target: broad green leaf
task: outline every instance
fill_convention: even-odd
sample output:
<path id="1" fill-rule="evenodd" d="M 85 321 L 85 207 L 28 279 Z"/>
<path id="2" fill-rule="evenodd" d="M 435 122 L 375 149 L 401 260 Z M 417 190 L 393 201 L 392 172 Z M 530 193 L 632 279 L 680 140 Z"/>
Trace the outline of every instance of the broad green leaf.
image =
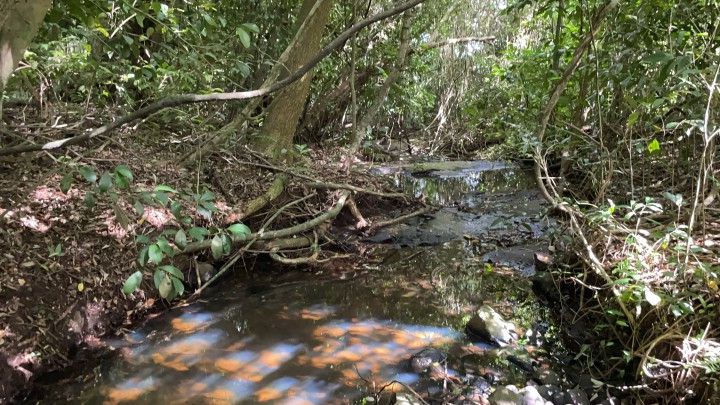
<path id="1" fill-rule="evenodd" d="M 259 28 L 256 24 L 252 23 L 243 23 L 241 26 L 245 29 L 252 32 L 257 34 L 258 33 L 260 32 Z"/>
<path id="2" fill-rule="evenodd" d="M 148 253 L 149 255 L 149 261 L 152 263 L 158 264 L 162 262 L 164 255 L 162 249 L 156 244 L 152 244 L 154 245 L 150 245 Z"/>
<path id="3" fill-rule="evenodd" d="M 133 175 L 131 171 L 127 165 L 118 165 L 115 169 L 116 173 L 117 173 L 126 179 L 130 182 L 132 182 L 134 178 L 133 179 Z"/>
<path id="4" fill-rule="evenodd" d="M 159 289 L 164 277 L 166 277 L 166 272 L 159 268 L 157 269 L 156 269 L 153 276 L 154 284 L 156 289 Z"/>
<path id="5" fill-rule="evenodd" d="M 160 203 L 162 206 L 166 206 L 169 200 L 169 197 L 167 193 L 163 192 L 156 192 L 154 197 L 156 201 Z"/>
<path id="6" fill-rule="evenodd" d="M 92 167 L 86 166 L 82 166 L 78 168 L 79 172 L 87 182 L 91 183 L 95 183 L 97 180 L 97 175 L 95 171 Z"/>
<path id="7" fill-rule="evenodd" d="M 164 237 L 161 237 L 157 239 L 157 245 L 159 246 L 163 253 L 171 257 L 174 256 L 175 252 L 168 242 Z"/>
<path id="8" fill-rule="evenodd" d="M 136 243 L 147 244 L 150 242 L 149 236 L 140 234 L 136 236 L 135 241 Z"/>
<path id="9" fill-rule="evenodd" d="M 88 191 L 85 196 L 84 200 L 84 204 L 88 207 L 91 208 L 95 206 L 96 202 L 94 193 L 90 191 Z"/>
<path id="10" fill-rule="evenodd" d="M 251 45 L 251 40 L 250 36 L 246 30 L 239 26 L 236 30 L 236 34 L 238 37 L 240 41 L 245 48 L 249 48 Z"/>
<path id="11" fill-rule="evenodd" d="M 648 63 L 657 64 L 659 64 L 667 62 L 672 59 L 674 59 L 672 55 L 665 52 L 658 52 L 644 58 L 643 60 Z"/>
<path id="12" fill-rule="evenodd" d="M 200 227 L 193 227 L 188 230 L 188 234 L 193 240 L 197 241 L 201 241 L 205 239 L 205 238 L 209 233 L 209 232 L 206 228 Z"/>
<path id="13" fill-rule="evenodd" d="M 169 276 L 163 272 L 163 277 L 160 282 L 160 284 L 158 288 L 159 293 L 162 298 L 169 299 L 174 288 L 171 280 Z"/>
<path id="14" fill-rule="evenodd" d="M 223 238 L 219 235 L 215 235 L 217 236 L 214 236 L 211 242 L 211 250 L 212 254 L 215 259 L 220 259 L 224 254 L 224 243 Z"/>
<path id="15" fill-rule="evenodd" d="M 171 275 L 175 278 L 182 280 L 184 277 L 183 273 L 176 267 L 172 265 L 163 265 L 165 266 L 161 266 L 158 268 L 170 275 Z"/>
<path id="16" fill-rule="evenodd" d="M 68 174 L 66 174 L 62 179 L 59 186 L 61 191 L 64 193 L 67 193 L 71 187 L 74 179 L 72 175 Z"/>
<path id="17" fill-rule="evenodd" d="M 237 236 L 248 235 L 252 233 L 249 227 L 248 227 L 244 224 L 240 223 L 236 223 L 231 225 L 227 228 L 229 232 L 233 233 L 232 234 Z"/>
<path id="18" fill-rule="evenodd" d="M 113 173 L 113 178 L 115 183 L 117 187 L 121 189 L 127 188 L 131 185 L 128 179 L 116 172 L 117 173 Z"/>
<path id="19" fill-rule="evenodd" d="M 177 246 L 182 249 L 187 245 L 187 238 L 186 234 L 184 230 L 181 229 L 177 231 L 177 232 L 174 239 Z"/>
<path id="20" fill-rule="evenodd" d="M 182 295 L 184 292 L 184 286 L 183 282 L 179 279 L 175 277 L 171 277 L 171 279 L 174 289 L 178 295 Z"/>
<path id="21" fill-rule="evenodd" d="M 658 140 L 657 139 L 653 139 L 648 145 L 647 150 L 651 153 L 659 152 L 660 150 L 660 144 Z"/>
<path id="22" fill-rule="evenodd" d="M 112 188 L 112 177 L 108 174 L 106 173 L 102 175 L 98 184 L 98 188 L 100 192 L 106 192 Z"/>
<path id="23" fill-rule="evenodd" d="M 139 271 L 137 271 L 130 276 L 129 276 L 123 285 L 122 290 L 124 294 L 130 294 L 134 292 L 142 281 L 142 273 Z"/>
<path id="24" fill-rule="evenodd" d="M 134 203 L 134 208 L 138 216 L 142 217 L 144 214 L 145 210 L 144 206 L 141 202 L 136 200 Z"/>

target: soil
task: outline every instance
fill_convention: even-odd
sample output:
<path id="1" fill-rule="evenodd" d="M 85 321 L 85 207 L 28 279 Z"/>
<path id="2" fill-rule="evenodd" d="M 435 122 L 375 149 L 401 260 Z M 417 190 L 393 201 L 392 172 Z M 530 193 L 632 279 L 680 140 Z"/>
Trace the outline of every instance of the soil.
<path id="1" fill-rule="evenodd" d="M 197 169 L 182 168 L 176 160 L 191 143 L 190 134 L 168 129 L 159 132 L 123 132 L 90 149 L 75 147 L 63 152 L 34 154 L 0 160 L 0 243 L 4 244 L 0 257 L 0 358 L 0 403 L 22 401 L 36 379 L 77 362 L 80 348 L 101 348 L 101 336 L 121 333 L 137 322 L 168 308 L 170 304 L 160 299 L 150 277 L 146 277 L 136 293 L 126 295 L 120 290 L 126 279 L 139 269 L 137 235 L 157 235 L 177 224 L 166 208 L 147 206 L 141 216 L 134 206 L 139 192 L 152 190 L 161 184 L 180 190 L 195 190 L 203 186 L 214 194 L 218 210 L 209 220 L 196 211 L 192 216 L 194 224 L 201 226 L 223 226 L 240 220 L 244 203 L 261 194 L 275 177 L 272 172 L 242 164 L 240 160 L 257 160 L 242 146 L 211 156 Z M 377 178 L 358 172 L 346 177 L 340 167 L 338 155 L 311 151 L 296 158 L 307 176 L 317 173 L 317 178 L 377 189 L 387 188 Z M 86 199 L 95 186 L 87 181 L 79 167 L 91 167 L 99 179 L 105 173 L 113 173 L 121 163 L 130 169 L 134 180 L 128 188 L 112 187 L 118 199 L 96 192 L 93 206 L 89 206 Z M 278 228 L 293 221 L 294 214 L 301 217 L 325 210 L 332 203 L 334 190 L 320 190 L 317 197 L 306 202 L 302 212 L 292 211 L 272 225 Z M 40 124 L 34 126 L 22 124 L 31 120 L 20 111 L 5 111 L 11 129 L 32 139 L 38 133 L 32 128 L 44 128 L 41 117 L 34 117 Z M 292 181 L 281 198 L 272 205 L 276 208 L 307 193 L 308 189 L 300 182 Z M 388 202 L 380 203 L 377 197 L 357 196 L 356 201 L 362 211 L 381 213 Z M 243 221 L 253 229 L 274 212 L 272 206 L 255 216 Z M 68 134 L 58 131 L 43 133 L 43 139 L 58 139 Z M 63 192 L 61 184 L 67 175 L 74 179 L 70 188 Z M 96 125 L 87 121 L 76 130 Z M 352 219 L 345 215 L 340 220 L 351 224 Z"/>

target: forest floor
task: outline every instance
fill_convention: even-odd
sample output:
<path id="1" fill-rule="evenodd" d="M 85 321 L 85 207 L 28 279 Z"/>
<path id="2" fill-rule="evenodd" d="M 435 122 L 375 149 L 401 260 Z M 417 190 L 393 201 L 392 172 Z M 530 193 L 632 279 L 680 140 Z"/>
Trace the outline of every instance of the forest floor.
<path id="1" fill-rule="evenodd" d="M 208 217 L 200 210 L 189 210 L 193 225 L 222 228 L 243 218 L 241 207 L 265 191 L 276 174 L 245 163 L 259 160 L 241 145 L 235 151 L 218 153 L 205 160 L 201 168 L 185 169 L 176 160 L 186 152 L 189 136 L 170 131 L 164 136 L 149 132 L 125 131 L 93 148 L 74 147 L 62 153 L 39 153 L 0 159 L 0 242 L 3 246 L 0 262 L 0 360 L 0 402 L 11 401 L 29 390 L 36 378 L 79 361 L 80 347 L 101 347 L 101 336 L 119 333 L 136 323 L 168 308 L 147 277 L 136 293 L 126 295 L 121 291 L 124 281 L 139 268 L 137 258 L 142 245 L 135 242 L 138 234 L 152 237 L 179 226 L 177 220 L 167 207 L 155 204 L 138 211 L 136 204 L 140 194 L 151 192 L 159 185 L 195 195 L 212 195 L 216 211 Z M 329 209 L 337 190 L 311 190 L 302 181 L 291 180 L 282 196 L 258 214 L 243 220 L 253 230 L 285 203 L 313 193 L 303 206 L 277 219 L 271 228 L 281 228 Z M 345 174 L 336 155 L 307 150 L 295 160 L 305 176 L 378 190 L 390 188 L 381 180 L 358 171 Z M 407 200 L 384 200 L 373 195 L 355 195 L 355 201 L 363 215 L 382 215 L 383 207 L 411 206 Z M 16 118 L 10 128 L 18 134 L 43 132 L 47 128 L 40 118 L 6 111 L 7 116 Z M 105 174 L 113 178 L 126 171 L 116 169 L 125 164 L 133 177 L 128 187 L 121 188 L 116 181 L 111 191 L 99 192 Z M 47 129 L 43 140 L 57 139 L 70 134 L 60 129 Z M 355 219 L 344 212 L 336 221 L 353 227 Z M 213 261 L 208 252 L 199 252 L 200 260 Z M 181 269 L 189 258 L 173 260 Z M 318 265 L 332 268 L 333 261 Z M 84 120 L 86 126 L 93 126 L 92 121 Z"/>

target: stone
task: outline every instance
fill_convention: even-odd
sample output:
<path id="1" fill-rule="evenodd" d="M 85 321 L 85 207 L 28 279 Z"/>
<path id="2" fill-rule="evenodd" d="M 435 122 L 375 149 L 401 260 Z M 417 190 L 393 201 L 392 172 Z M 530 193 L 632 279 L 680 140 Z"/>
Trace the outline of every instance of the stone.
<path id="1" fill-rule="evenodd" d="M 549 267 L 551 266 L 553 262 L 552 257 L 548 253 L 540 252 L 534 252 L 534 263 L 536 272 L 543 272 L 548 271 Z"/>
<path id="2" fill-rule="evenodd" d="M 468 396 L 475 401 L 480 401 L 488 398 L 492 390 L 490 383 L 483 377 L 478 377 L 472 381 L 469 388 L 469 392 Z"/>
<path id="3" fill-rule="evenodd" d="M 521 390 L 522 396 L 523 394 L 522 401 L 522 405 L 544 405 L 548 404 L 552 405 L 552 403 L 543 398 L 540 394 L 536 387 L 532 386 L 527 386 Z"/>
<path id="4" fill-rule="evenodd" d="M 563 394 L 562 390 L 558 386 L 552 385 L 541 385 L 536 388 L 539 394 L 546 400 L 552 402 L 555 395 L 558 394 Z"/>
<path id="5" fill-rule="evenodd" d="M 559 375 L 552 370 L 546 369 L 540 369 L 536 374 L 536 379 L 543 385 L 561 385 L 561 380 Z"/>
<path id="6" fill-rule="evenodd" d="M 396 395 L 395 405 L 419 405 L 423 403 L 417 398 L 413 396 L 408 394 L 401 393 Z"/>
<path id="7" fill-rule="evenodd" d="M 493 405 L 523 405 L 523 394 L 521 394 L 517 387 L 513 385 L 509 385 L 504 387 L 498 387 L 492 394 L 489 398 L 490 403 Z"/>
<path id="8" fill-rule="evenodd" d="M 447 357 L 446 354 L 439 350 L 434 348 L 427 348 L 413 355 L 410 359 L 410 365 L 413 372 L 420 374 L 428 370 L 429 367 L 434 363 L 441 363 L 445 361 Z"/>
<path id="9" fill-rule="evenodd" d="M 578 388 L 574 388 L 567 391 L 565 397 L 567 404 L 578 405 L 591 405 L 587 395 L 583 390 Z"/>
<path id="10" fill-rule="evenodd" d="M 506 346 L 517 340 L 516 326 L 511 322 L 507 321 L 491 307 L 487 305 L 483 305 L 477 310 L 475 315 L 470 320 L 466 326 L 466 330 L 471 338 L 477 338 L 502 346 Z"/>

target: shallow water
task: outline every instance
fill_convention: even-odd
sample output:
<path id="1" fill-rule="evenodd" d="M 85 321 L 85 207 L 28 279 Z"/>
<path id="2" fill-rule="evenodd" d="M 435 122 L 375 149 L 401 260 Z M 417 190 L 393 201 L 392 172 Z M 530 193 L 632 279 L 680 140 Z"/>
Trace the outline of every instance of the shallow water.
<path id="1" fill-rule="evenodd" d="M 470 345 L 461 329 L 475 307 L 485 302 L 512 319 L 523 329 L 535 328 L 544 318 L 543 309 L 536 301 L 525 276 L 532 273 L 532 253 L 546 244 L 542 236 L 547 225 L 542 218 L 542 205 L 527 174 L 506 165 L 481 163 L 454 171 L 424 173 L 422 179 L 402 174 L 397 183 L 434 203 L 449 206 L 433 214 L 383 231 L 373 242 L 385 244 L 376 248 L 385 258 L 382 262 L 365 264 L 361 272 L 347 280 L 331 280 L 315 274 L 299 273 L 286 274 L 274 284 L 239 278 L 227 282 L 201 302 L 169 311 L 119 340 L 107 342 L 118 350 L 116 355 L 64 385 L 52 388 L 43 401 L 51 404 L 62 398 L 77 403 L 333 403 L 354 402 L 394 380 L 431 394 L 444 386 L 425 380 L 408 368 L 408 358 L 426 347 L 456 348 Z M 495 368 L 503 383 L 524 382 L 523 373 L 486 345 L 479 344 L 479 365 Z M 396 383 L 387 389 L 402 390 L 404 386 Z"/>

